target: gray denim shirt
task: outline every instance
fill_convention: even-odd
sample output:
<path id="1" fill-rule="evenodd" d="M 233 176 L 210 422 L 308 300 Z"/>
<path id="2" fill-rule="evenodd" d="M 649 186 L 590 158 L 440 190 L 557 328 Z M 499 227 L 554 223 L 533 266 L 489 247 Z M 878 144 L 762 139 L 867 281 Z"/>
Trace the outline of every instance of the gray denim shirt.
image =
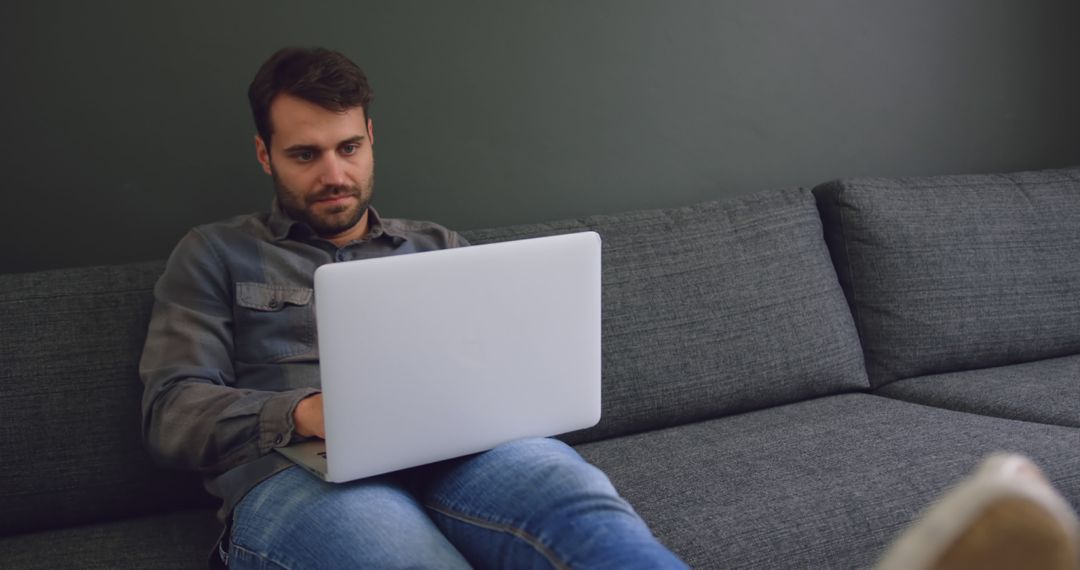
<path id="1" fill-rule="evenodd" d="M 244 494 L 262 480 L 291 464 L 272 450 L 302 438 L 294 433 L 292 413 L 299 400 L 319 392 L 320 380 L 314 309 L 313 276 L 316 267 L 328 263 L 426 251 L 469 245 L 458 234 L 433 223 L 381 218 L 370 208 L 368 233 L 364 238 L 339 247 L 315 236 L 309 227 L 284 215 L 275 200 L 269 213 L 246 215 L 192 229 L 176 246 L 154 291 L 155 301 L 139 371 L 145 387 L 142 403 L 143 435 L 150 453 L 163 465 L 202 472 L 207 490 L 224 501 L 219 516 L 223 522 Z"/>

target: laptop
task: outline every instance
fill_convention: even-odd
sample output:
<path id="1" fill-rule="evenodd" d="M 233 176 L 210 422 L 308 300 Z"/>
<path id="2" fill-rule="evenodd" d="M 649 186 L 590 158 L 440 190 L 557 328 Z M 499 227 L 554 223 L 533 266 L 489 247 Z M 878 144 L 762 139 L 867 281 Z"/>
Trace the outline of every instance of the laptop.
<path id="1" fill-rule="evenodd" d="M 323 265 L 315 273 L 316 322 L 319 345 L 326 437 L 276 449 L 283 455 L 329 482 L 344 482 L 480 452 L 519 438 L 550 436 L 593 426 L 601 419 L 601 241 L 596 232 L 570 234 Z"/>

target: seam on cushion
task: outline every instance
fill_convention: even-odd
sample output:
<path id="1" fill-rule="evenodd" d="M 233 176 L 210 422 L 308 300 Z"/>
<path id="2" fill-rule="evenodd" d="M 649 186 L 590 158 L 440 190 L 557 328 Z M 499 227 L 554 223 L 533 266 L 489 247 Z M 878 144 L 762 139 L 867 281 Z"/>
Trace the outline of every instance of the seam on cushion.
<path id="1" fill-rule="evenodd" d="M 1023 197 L 1028 207 L 1033 207 L 1034 203 L 1030 194 L 1028 185 L 1026 183 L 1022 182 L 1012 173 L 1004 173 L 999 176 L 1009 181 L 1016 190 L 1018 190 Z"/>
<path id="2" fill-rule="evenodd" d="M 876 379 L 871 377 L 870 370 L 870 355 L 867 348 L 867 338 L 866 327 L 861 317 L 861 313 L 858 308 L 858 297 L 851 256 L 845 218 L 847 214 L 841 199 L 846 191 L 845 185 L 841 184 L 836 197 L 837 207 L 839 212 L 838 221 L 843 246 L 844 262 L 847 278 L 851 291 L 850 309 L 855 327 L 860 349 L 863 359 L 863 368 L 866 373 L 870 390 L 878 388 Z"/>
<path id="3" fill-rule="evenodd" d="M 555 568 L 561 570 L 570 568 L 567 564 L 560 562 L 556 554 L 536 537 L 519 528 L 512 526 L 485 520 L 477 517 L 435 506 L 431 504 L 424 504 L 428 509 L 453 519 L 489 530 L 510 534 L 522 540 L 540 554 Z"/>
<path id="4" fill-rule="evenodd" d="M 1070 180 L 1080 180 L 1077 176 L 1073 174 L 1073 169 L 1053 169 L 1041 171 L 1025 171 L 1010 173 L 960 175 L 951 175 L 920 177 L 883 178 L 854 178 L 849 180 L 863 186 L 874 188 L 892 187 L 894 183 L 898 181 L 903 183 L 905 189 L 930 190 L 945 188 L 984 188 L 987 184 L 985 180 L 976 180 L 969 182 L 950 181 L 946 182 L 939 179 L 945 179 L 961 177 L 992 178 L 996 177 L 1015 184 L 1014 177 L 1018 174 L 1038 173 L 1044 175 L 1056 175 L 1061 177 L 1056 179 L 1043 180 L 1039 182 Z"/>
<path id="5" fill-rule="evenodd" d="M 122 481 L 106 483 L 88 484 L 77 484 L 59 485 L 45 489 L 38 489 L 28 492 L 5 492 L 5 497 L 23 498 L 28 497 L 34 497 L 51 495 L 57 492 L 103 490 L 113 488 L 120 488 L 128 491 L 128 496 L 130 496 L 130 487 L 127 487 L 128 484 L 137 484 L 143 480 L 129 477 Z M 176 473 L 182 473 L 178 469 Z M 187 472 L 195 474 L 198 472 Z"/>
<path id="6" fill-rule="evenodd" d="M 7 305 L 29 301 L 48 300 L 71 298 L 81 298 L 110 295 L 133 293 L 152 293 L 153 285 L 148 287 L 125 289 L 121 289 L 84 293 L 85 292 L 71 293 L 64 293 L 52 295 L 43 295 L 43 294 L 7 299 L 0 299 L 0 305 Z"/>
<path id="7" fill-rule="evenodd" d="M 1069 429 L 1076 429 L 1076 426 L 1032 419 L 1026 419 L 1002 416 L 989 414 L 953 406 L 940 404 L 934 404 L 897 394 L 882 393 L 882 389 L 876 389 L 866 394 L 875 396 L 914 405 L 950 412 L 961 414 L 967 414 L 979 417 L 992 419 L 1058 427 Z M 895 382 L 902 382 L 913 378 L 902 378 Z"/>
<path id="8" fill-rule="evenodd" d="M 839 212 L 839 227 L 842 241 L 844 248 L 844 263 L 847 274 L 848 282 L 850 283 L 852 300 L 850 309 L 857 328 L 857 332 L 863 330 L 857 304 L 857 294 L 855 281 L 851 265 L 851 256 L 845 221 L 846 213 L 841 201 L 842 196 L 846 190 L 842 185 L 837 195 L 837 204 Z M 865 356 L 865 347 L 863 350 Z"/>

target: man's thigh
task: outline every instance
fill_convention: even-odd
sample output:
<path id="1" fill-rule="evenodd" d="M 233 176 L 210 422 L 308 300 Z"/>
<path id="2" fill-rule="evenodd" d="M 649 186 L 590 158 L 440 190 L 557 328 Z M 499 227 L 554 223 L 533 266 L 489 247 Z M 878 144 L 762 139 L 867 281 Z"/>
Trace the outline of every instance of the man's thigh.
<path id="1" fill-rule="evenodd" d="M 656 539 L 645 523 L 616 491 L 605 474 L 587 462 L 574 450 L 560 441 L 547 438 L 533 438 L 507 443 L 487 452 L 422 468 L 417 493 L 444 534 L 474 566 L 488 568 L 616 568 L 622 570 L 634 568 L 687 568 Z"/>
<path id="2" fill-rule="evenodd" d="M 230 568 L 425 567 L 468 568 L 467 563 L 442 534 L 413 496 L 392 476 L 383 476 L 342 484 L 325 483 L 297 467 L 291 467 L 273 476 L 250 491 L 234 510 L 229 553 Z"/>

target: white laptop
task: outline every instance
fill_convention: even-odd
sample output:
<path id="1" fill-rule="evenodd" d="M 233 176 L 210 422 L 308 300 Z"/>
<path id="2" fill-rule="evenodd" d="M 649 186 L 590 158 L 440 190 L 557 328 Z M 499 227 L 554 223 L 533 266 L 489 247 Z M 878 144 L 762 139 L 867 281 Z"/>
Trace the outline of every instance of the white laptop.
<path id="1" fill-rule="evenodd" d="M 326 437 L 277 450 L 327 481 L 343 482 L 483 451 L 516 439 L 559 434 L 596 425 L 601 415 L 601 237 L 593 231 L 325 265 L 316 270 L 314 280 Z"/>

